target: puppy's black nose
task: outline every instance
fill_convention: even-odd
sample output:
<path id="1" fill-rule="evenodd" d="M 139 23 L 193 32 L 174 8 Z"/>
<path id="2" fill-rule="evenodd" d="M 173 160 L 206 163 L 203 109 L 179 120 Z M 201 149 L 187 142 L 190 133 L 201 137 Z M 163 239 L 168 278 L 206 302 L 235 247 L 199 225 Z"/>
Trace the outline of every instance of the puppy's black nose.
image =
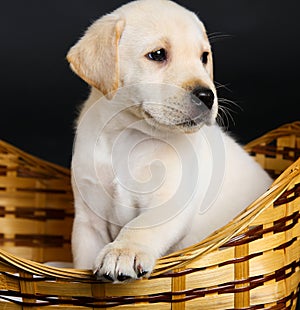
<path id="1" fill-rule="evenodd" d="M 210 111 L 211 107 L 212 108 L 214 101 L 214 94 L 211 89 L 200 87 L 196 87 L 192 92 L 192 99 L 196 104 L 200 104 L 202 101 Z"/>

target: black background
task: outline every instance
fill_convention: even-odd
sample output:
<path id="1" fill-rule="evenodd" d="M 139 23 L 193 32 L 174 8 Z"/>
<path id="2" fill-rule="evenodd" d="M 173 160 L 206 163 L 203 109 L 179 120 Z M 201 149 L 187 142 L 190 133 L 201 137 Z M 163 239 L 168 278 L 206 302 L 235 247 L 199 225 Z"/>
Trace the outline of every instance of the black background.
<path id="1" fill-rule="evenodd" d="M 103 14 L 111 11 L 127 1 L 113 1 L 105 3 L 98 0 L 48 1 L 29 0 L 25 1 L 10 0 L 2 3 L 0 13 L 1 49 L 0 65 L 2 78 L 1 99 L 0 138 L 9 142 L 32 154 L 65 166 L 69 166 L 72 152 L 73 122 L 76 116 L 76 108 L 87 97 L 89 89 L 86 84 L 72 73 L 65 58 L 67 51 L 77 40 L 91 22 Z M 212 41 L 215 60 L 215 80 L 227 86 L 230 90 L 222 90 L 219 96 L 235 101 L 242 109 L 232 106 L 234 122 L 230 121 L 229 128 L 241 143 L 245 143 L 282 124 L 300 119 L 298 101 L 299 77 L 299 8 L 298 1 L 267 0 L 245 1 L 177 1 L 197 13 L 206 25 L 209 34 L 220 34 L 226 36 Z"/>

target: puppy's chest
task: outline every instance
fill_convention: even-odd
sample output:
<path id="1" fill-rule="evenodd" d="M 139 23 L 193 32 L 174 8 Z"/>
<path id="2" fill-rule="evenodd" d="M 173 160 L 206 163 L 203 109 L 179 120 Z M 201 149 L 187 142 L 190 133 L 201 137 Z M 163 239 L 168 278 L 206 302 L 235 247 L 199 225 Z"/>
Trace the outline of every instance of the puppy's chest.
<path id="1" fill-rule="evenodd" d="M 130 191 L 134 191 L 137 193 L 154 192 L 158 193 L 159 189 L 169 187 L 173 188 L 177 186 L 177 180 L 181 180 L 182 166 L 182 158 L 174 146 L 166 141 L 144 135 L 145 134 L 129 131 L 113 139 L 109 136 L 98 144 L 95 152 L 96 156 L 95 162 L 98 176 L 103 184 L 109 192 L 113 192 L 115 187 L 119 186 Z"/>

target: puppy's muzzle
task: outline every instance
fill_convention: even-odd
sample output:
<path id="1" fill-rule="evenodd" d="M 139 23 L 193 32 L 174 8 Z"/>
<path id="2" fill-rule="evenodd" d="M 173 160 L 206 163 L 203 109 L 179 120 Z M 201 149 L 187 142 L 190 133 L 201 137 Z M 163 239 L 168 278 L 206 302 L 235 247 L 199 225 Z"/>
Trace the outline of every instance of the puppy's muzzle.
<path id="1" fill-rule="evenodd" d="M 164 95 L 162 99 L 159 98 L 155 100 L 147 100 L 143 102 L 142 107 L 145 119 L 155 125 L 156 124 L 162 125 L 171 128 L 175 126 L 186 132 L 194 132 L 200 129 L 203 124 L 211 125 L 214 119 L 214 106 L 216 99 L 213 91 L 209 88 L 194 84 L 194 87 L 178 88 L 164 86 L 164 92 L 156 92 L 155 89 L 151 92 L 150 97 L 158 93 Z"/>
<path id="2" fill-rule="evenodd" d="M 210 111 L 212 107 L 214 102 L 214 94 L 211 89 L 201 87 L 197 87 L 191 92 L 192 102 L 196 104 L 197 105 L 199 105 L 204 104 Z"/>

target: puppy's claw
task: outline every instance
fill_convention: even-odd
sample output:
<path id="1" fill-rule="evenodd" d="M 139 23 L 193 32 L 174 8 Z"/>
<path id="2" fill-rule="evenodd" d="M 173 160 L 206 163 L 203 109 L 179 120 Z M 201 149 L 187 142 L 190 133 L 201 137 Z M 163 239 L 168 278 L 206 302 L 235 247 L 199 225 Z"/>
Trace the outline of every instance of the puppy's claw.
<path id="1" fill-rule="evenodd" d="M 110 275 L 110 273 L 108 272 L 104 274 L 103 273 L 103 277 L 107 280 L 113 282 L 114 280 Z"/>
<path id="2" fill-rule="evenodd" d="M 137 274 L 138 278 L 140 278 L 144 276 L 149 272 L 145 270 L 144 270 L 142 266 L 139 264 L 137 267 Z"/>
<path id="3" fill-rule="evenodd" d="M 102 278 L 100 277 L 98 271 L 99 273 L 99 268 L 95 269 L 93 271 L 93 277 L 97 279 L 95 280 L 98 280 Z"/>
<path id="4" fill-rule="evenodd" d="M 138 272 L 138 278 L 140 278 L 144 276 L 148 273 L 148 271 L 144 271 L 142 270 Z"/>
<path id="5" fill-rule="evenodd" d="M 128 280 L 132 278 L 131 276 L 120 273 L 117 277 L 117 280 L 121 282 Z"/>

